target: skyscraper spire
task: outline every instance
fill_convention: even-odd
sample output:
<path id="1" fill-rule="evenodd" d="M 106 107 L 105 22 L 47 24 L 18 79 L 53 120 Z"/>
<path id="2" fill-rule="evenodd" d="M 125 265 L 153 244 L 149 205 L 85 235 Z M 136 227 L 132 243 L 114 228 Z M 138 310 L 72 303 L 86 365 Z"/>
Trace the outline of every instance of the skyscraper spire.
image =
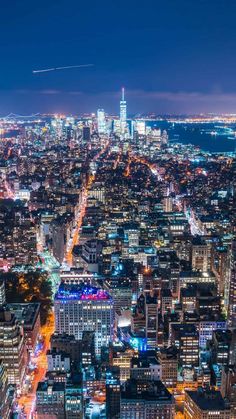
<path id="1" fill-rule="evenodd" d="M 120 103 L 120 134 L 121 138 L 124 138 L 125 136 L 127 125 L 127 107 L 125 99 L 125 90 L 123 86 L 122 88 L 122 97 Z"/>

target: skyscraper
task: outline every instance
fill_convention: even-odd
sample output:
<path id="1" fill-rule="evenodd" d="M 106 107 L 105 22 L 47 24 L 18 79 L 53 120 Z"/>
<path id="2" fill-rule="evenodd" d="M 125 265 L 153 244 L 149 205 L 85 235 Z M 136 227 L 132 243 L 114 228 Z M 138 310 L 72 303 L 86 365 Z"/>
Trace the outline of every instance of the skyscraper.
<path id="1" fill-rule="evenodd" d="M 120 134 L 121 138 L 124 138 L 125 136 L 127 125 L 127 107 L 125 99 L 125 91 L 123 87 L 122 89 L 122 98 L 120 102 Z"/>
<path id="2" fill-rule="evenodd" d="M 95 351 L 97 355 L 100 355 L 102 346 L 108 346 L 113 334 L 113 326 L 114 316 L 113 301 L 110 295 L 105 291 L 101 289 L 83 284 L 73 285 L 63 284 L 62 282 L 55 297 L 55 319 L 56 331 L 60 333 L 66 333 L 70 335 L 74 335 L 77 340 L 82 339 L 83 333 L 85 331 L 93 331 L 95 335 Z"/>
<path id="3" fill-rule="evenodd" d="M 97 112 L 97 117 L 98 133 L 101 134 L 105 134 L 106 132 L 106 125 L 105 114 L 104 109 L 98 109 Z"/>
<path id="4" fill-rule="evenodd" d="M 26 347 L 24 341 L 23 330 L 16 319 L 15 315 L 11 313 L 9 309 L 5 306 L 1 306 L 0 311 L 0 356 L 6 369 L 9 384 L 22 385 L 22 384 L 24 378 L 27 360 Z"/>

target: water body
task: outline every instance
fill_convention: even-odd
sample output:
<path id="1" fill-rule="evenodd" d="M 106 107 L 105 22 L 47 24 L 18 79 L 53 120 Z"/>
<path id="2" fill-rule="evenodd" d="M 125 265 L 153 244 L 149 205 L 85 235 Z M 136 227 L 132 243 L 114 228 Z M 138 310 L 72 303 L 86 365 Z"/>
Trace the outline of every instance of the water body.
<path id="1" fill-rule="evenodd" d="M 184 144 L 192 144 L 202 149 L 203 150 L 217 153 L 222 152 L 234 152 L 236 148 L 236 136 L 234 139 L 234 131 L 236 131 L 236 124 L 226 124 L 213 123 L 201 124 L 169 123 L 166 121 L 154 121 L 152 122 L 147 122 L 147 125 L 158 128 L 165 129 L 168 131 L 170 141 L 176 142 L 180 142 Z"/>

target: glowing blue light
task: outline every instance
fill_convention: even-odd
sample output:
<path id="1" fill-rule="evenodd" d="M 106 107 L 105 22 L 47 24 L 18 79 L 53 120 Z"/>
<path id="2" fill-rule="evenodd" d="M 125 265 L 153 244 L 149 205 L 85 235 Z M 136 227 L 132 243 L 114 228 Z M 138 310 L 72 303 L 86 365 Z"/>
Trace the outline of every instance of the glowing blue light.
<path id="1" fill-rule="evenodd" d="M 146 338 L 138 337 L 131 337 L 129 342 L 133 349 L 140 351 L 146 351 L 147 349 L 147 340 Z"/>

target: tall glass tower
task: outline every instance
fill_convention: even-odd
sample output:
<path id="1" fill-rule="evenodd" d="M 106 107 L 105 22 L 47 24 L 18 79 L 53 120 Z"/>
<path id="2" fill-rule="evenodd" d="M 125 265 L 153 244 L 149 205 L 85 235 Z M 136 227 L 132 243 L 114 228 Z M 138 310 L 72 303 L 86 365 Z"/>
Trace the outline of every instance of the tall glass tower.
<path id="1" fill-rule="evenodd" d="M 125 99 L 125 91 L 123 87 L 122 89 L 122 98 L 120 102 L 120 132 L 121 138 L 124 138 L 125 136 L 127 125 L 127 107 Z"/>
<path id="2" fill-rule="evenodd" d="M 101 134 L 105 134 L 106 132 L 106 124 L 105 113 L 103 109 L 98 109 L 97 114 L 98 133 Z"/>

